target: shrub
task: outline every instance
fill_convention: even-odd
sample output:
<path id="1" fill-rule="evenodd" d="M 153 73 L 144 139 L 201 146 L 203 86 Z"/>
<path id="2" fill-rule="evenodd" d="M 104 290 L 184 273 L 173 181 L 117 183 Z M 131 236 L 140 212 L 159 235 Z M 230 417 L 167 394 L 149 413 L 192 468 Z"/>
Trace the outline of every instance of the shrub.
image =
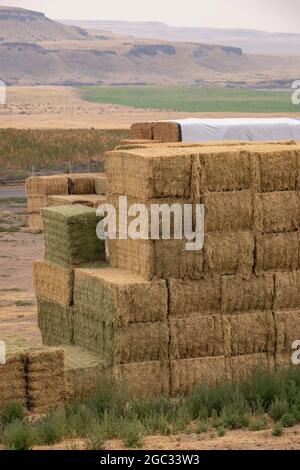
<path id="1" fill-rule="evenodd" d="M 30 428 L 25 424 L 19 420 L 11 423 L 4 429 L 2 441 L 6 449 L 11 450 L 30 450 L 34 444 L 34 440 Z"/>
<path id="2" fill-rule="evenodd" d="M 125 446 L 126 447 L 131 448 L 135 448 L 142 447 L 143 443 L 143 428 L 140 422 L 135 420 L 133 421 L 128 421 L 124 420 L 121 424 L 120 435 L 121 439 L 122 439 Z"/>
<path id="3" fill-rule="evenodd" d="M 0 417 L 0 421 L 3 427 L 15 421 L 18 420 L 22 421 L 24 417 L 24 409 L 21 403 L 15 401 L 11 401 L 4 405 L 1 410 Z"/>
<path id="4" fill-rule="evenodd" d="M 64 409 L 59 409 L 47 415 L 39 420 L 34 426 L 33 430 L 36 443 L 43 445 L 52 445 L 56 443 L 61 441 L 65 435 L 67 431 L 66 420 L 66 414 Z"/>
<path id="5" fill-rule="evenodd" d="M 283 434 L 283 427 L 280 422 L 277 422 L 273 428 L 272 433 L 273 436 L 278 437 L 282 436 Z"/>
<path id="6" fill-rule="evenodd" d="M 207 433 L 208 431 L 208 425 L 207 421 L 200 421 L 197 426 L 196 429 L 196 433 L 198 434 Z"/>
<path id="7" fill-rule="evenodd" d="M 89 436 L 88 434 L 86 446 L 87 450 L 102 450 L 104 449 L 105 439 L 105 435 L 103 429 L 101 425 L 97 425 L 90 434 Z"/>
<path id="8" fill-rule="evenodd" d="M 265 417 L 261 417 L 263 418 L 253 419 L 251 420 L 248 427 L 250 431 L 255 432 L 263 430 L 267 428 L 267 421 Z"/>
<path id="9" fill-rule="evenodd" d="M 290 413 L 286 413 L 281 417 L 280 422 L 284 428 L 286 428 L 294 426 L 297 422 L 296 418 Z"/>
<path id="10" fill-rule="evenodd" d="M 225 436 L 226 432 L 226 429 L 223 427 L 219 427 L 217 430 L 218 436 L 221 437 Z"/>
<path id="11" fill-rule="evenodd" d="M 284 415 L 288 413 L 289 413 L 290 409 L 289 403 L 288 403 L 287 399 L 284 398 L 284 399 L 276 397 L 272 402 L 269 409 L 269 413 L 272 418 L 276 421 L 279 421 L 282 417 Z"/>

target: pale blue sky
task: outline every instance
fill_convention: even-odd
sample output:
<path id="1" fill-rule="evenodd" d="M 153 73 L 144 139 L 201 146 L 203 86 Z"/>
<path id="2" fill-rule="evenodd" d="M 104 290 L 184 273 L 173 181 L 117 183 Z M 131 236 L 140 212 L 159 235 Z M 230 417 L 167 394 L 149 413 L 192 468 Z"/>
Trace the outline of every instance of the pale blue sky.
<path id="1" fill-rule="evenodd" d="M 75 19 L 149 21 L 161 21 L 172 25 L 218 27 L 251 28 L 282 32 L 300 32 L 300 0 L 294 0 L 169 0 L 34 0 L 0 0 L 0 5 L 15 6 L 42 11 L 54 19 Z"/>

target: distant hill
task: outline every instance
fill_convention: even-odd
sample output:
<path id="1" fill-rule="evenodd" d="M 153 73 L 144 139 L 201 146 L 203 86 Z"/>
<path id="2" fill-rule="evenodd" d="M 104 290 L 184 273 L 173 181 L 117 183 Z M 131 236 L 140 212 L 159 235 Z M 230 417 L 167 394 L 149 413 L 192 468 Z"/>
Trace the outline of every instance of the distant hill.
<path id="1" fill-rule="evenodd" d="M 225 45 L 242 48 L 245 53 L 265 55 L 300 55 L 300 34 L 276 33 L 271 33 L 264 31 L 245 29 L 230 29 L 195 27 L 175 27 L 157 22 L 138 22 L 116 21 L 77 21 L 65 21 L 66 24 L 77 25 L 89 29 L 108 31 L 117 34 L 150 39 L 158 39 L 167 41 L 199 42 L 201 43 Z"/>
<path id="2" fill-rule="evenodd" d="M 10 41 L 33 42 L 48 40 L 64 40 L 68 39 L 73 40 L 86 38 L 88 35 L 87 31 L 80 27 L 76 26 L 70 26 L 48 19 L 43 13 L 19 8 L 0 6 L 0 41 L 5 42 Z"/>
<path id="3" fill-rule="evenodd" d="M 76 26 L 64 25 L 48 18 L 42 13 L 16 8 L 0 7 L 0 78 L 8 84 L 27 85 L 87 85 L 178 84 L 197 84 L 211 83 L 232 86 L 254 86 L 264 88 L 288 87 L 292 81 L 300 77 L 300 57 L 278 57 L 245 54 L 241 47 L 169 40 L 136 38 L 132 36 L 115 34 L 105 30 L 89 30 Z"/>

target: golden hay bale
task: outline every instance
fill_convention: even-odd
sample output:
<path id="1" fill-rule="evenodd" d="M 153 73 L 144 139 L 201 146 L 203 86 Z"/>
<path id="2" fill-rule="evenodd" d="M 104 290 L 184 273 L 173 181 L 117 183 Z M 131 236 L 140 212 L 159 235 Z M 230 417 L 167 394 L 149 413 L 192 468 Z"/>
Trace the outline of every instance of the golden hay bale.
<path id="1" fill-rule="evenodd" d="M 94 178 L 93 174 L 89 173 L 81 173 L 77 174 L 68 174 L 69 186 L 68 192 L 72 195 L 82 195 L 91 194 L 95 193 L 95 187 Z"/>
<path id="2" fill-rule="evenodd" d="M 131 129 L 131 135 L 132 139 L 143 139 L 152 140 L 153 138 L 153 123 L 151 122 L 147 122 L 145 123 L 136 123 L 132 124 Z"/>
<path id="3" fill-rule="evenodd" d="M 42 232 L 43 230 L 43 222 L 42 217 L 40 213 L 29 213 L 27 217 L 27 221 L 29 229 L 34 232 Z"/>
<path id="4" fill-rule="evenodd" d="M 96 208 L 107 201 L 106 196 L 102 195 L 92 194 L 82 195 L 83 196 L 78 195 L 58 196 L 49 196 L 49 207 L 57 206 L 70 205 L 79 204 L 84 205 L 88 207 Z"/>
<path id="5" fill-rule="evenodd" d="M 274 152 L 265 152 L 258 154 L 260 175 L 261 189 L 262 192 L 282 191 L 291 190 L 296 190 L 298 170 L 298 161 L 297 152 L 293 150 L 291 151 L 286 151 L 278 150 Z"/>
<path id="6" fill-rule="evenodd" d="M 110 323 L 120 326 L 128 325 L 130 323 L 139 322 L 164 321 L 167 317 L 167 301 L 168 297 L 166 284 L 164 280 L 159 280 L 151 282 L 147 281 L 131 272 L 119 270 L 112 268 L 104 269 L 75 269 L 75 276 L 74 301 L 76 309 L 80 309 L 83 315 L 88 312 L 99 321 Z"/>
<path id="7" fill-rule="evenodd" d="M 224 336 L 225 352 L 226 356 L 234 356 L 248 354 L 253 354 L 265 352 L 271 353 L 275 353 L 275 326 L 272 312 L 252 312 L 243 314 L 231 315 L 222 316 L 224 332 Z"/>
<path id="8" fill-rule="evenodd" d="M 245 231 L 239 231 L 225 234 L 210 234 L 206 236 L 204 245 L 205 261 L 205 271 L 210 274 L 220 274 L 224 275 L 239 274 L 244 277 L 248 277 L 251 275 L 254 263 L 254 237 L 251 232 Z"/>
<path id="9" fill-rule="evenodd" d="M 41 208 L 48 207 L 50 204 L 50 197 L 48 196 L 28 196 L 27 201 L 27 209 L 28 213 L 40 213 Z"/>
<path id="10" fill-rule="evenodd" d="M 222 320 L 220 315 L 203 315 L 195 314 L 182 317 L 174 317 L 170 318 L 170 355 L 171 359 L 193 358 L 212 356 L 219 356 L 224 355 L 224 338 L 222 324 Z"/>
<path id="11" fill-rule="evenodd" d="M 17 401 L 21 403 L 25 408 L 26 404 L 26 382 L 25 377 L 24 356 L 21 354 L 11 354 L 7 350 L 7 359 L 5 365 L 0 365 L 0 407 L 9 401 Z"/>
<path id="12" fill-rule="evenodd" d="M 183 317 L 193 314 L 197 314 L 213 312 L 220 312 L 221 302 L 221 290 L 220 277 L 216 276 L 208 279 L 194 280 L 188 280 L 170 279 L 169 284 L 169 317 L 176 316 Z"/>
<path id="13" fill-rule="evenodd" d="M 25 187 L 27 196 L 45 196 L 57 194 L 63 194 L 67 195 L 69 191 L 69 183 L 67 175 L 55 175 L 51 176 L 34 176 L 26 179 Z"/>
<path id="14" fill-rule="evenodd" d="M 205 233 L 244 230 L 252 230 L 254 222 L 253 191 L 235 191 L 233 192 L 221 192 L 205 193 L 204 199 L 205 211 Z"/>
<path id="15" fill-rule="evenodd" d="M 158 396 L 167 395 L 169 392 L 170 378 L 169 369 L 166 364 L 162 363 L 159 361 L 152 361 L 150 362 L 146 362 L 123 364 L 114 366 L 111 371 L 112 380 L 121 386 L 126 388 L 131 396 L 135 397 L 148 396 Z"/>
<path id="16" fill-rule="evenodd" d="M 274 306 L 274 310 L 293 309 L 300 308 L 300 271 L 295 271 L 293 272 L 284 272 L 275 274 L 275 291 Z"/>
<path id="17" fill-rule="evenodd" d="M 225 363 L 225 356 L 220 356 L 218 357 L 192 358 L 190 359 L 179 359 L 171 361 L 171 394 L 175 395 L 187 392 L 196 385 L 202 382 L 214 384 L 227 378 Z"/>
<path id="18" fill-rule="evenodd" d="M 221 279 L 221 290 L 222 294 L 221 299 L 221 304 L 222 312 L 227 314 L 237 312 L 236 313 L 259 310 L 272 310 L 274 291 L 274 283 L 272 274 L 263 274 L 259 276 L 252 275 L 249 279 L 244 279 L 240 276 L 223 276 Z"/>
<path id="19" fill-rule="evenodd" d="M 277 337 L 276 352 L 280 354 L 287 354 L 291 359 L 292 351 L 293 351 L 292 346 L 294 341 L 300 340 L 300 310 L 292 310 L 286 311 L 278 312 L 274 314 Z"/>
<path id="20" fill-rule="evenodd" d="M 244 379 L 250 376 L 257 367 L 262 368 L 270 370 L 273 370 L 275 366 L 274 357 L 273 355 L 264 353 L 260 353 L 258 354 L 244 355 L 232 357 L 226 359 L 226 366 L 228 373 L 233 381 L 239 381 Z"/>
<path id="21" fill-rule="evenodd" d="M 97 388 L 105 378 L 105 366 L 104 362 L 100 356 L 85 349 L 73 346 L 64 346 L 65 356 L 65 377 L 67 389 L 67 396 L 68 400 L 76 398 L 83 399 L 91 392 Z"/>
<path id="22" fill-rule="evenodd" d="M 163 142 L 177 142 L 181 141 L 181 129 L 180 125 L 175 122 L 155 122 L 153 126 L 153 139 L 156 140 Z"/>
<path id="23" fill-rule="evenodd" d="M 33 264 L 33 282 L 36 296 L 39 300 L 43 298 L 57 303 L 61 305 L 65 305 L 70 306 L 73 301 L 74 273 L 73 269 L 66 269 L 52 263 L 45 261 L 35 261 Z"/>
<path id="24" fill-rule="evenodd" d="M 42 299 L 38 299 L 38 308 L 37 312 L 38 316 L 38 324 L 42 334 L 43 344 L 50 346 L 54 346 L 66 344 L 71 344 L 73 340 L 74 321 L 73 318 L 73 308 L 68 306 L 64 306 L 52 301 L 40 298 Z"/>
<path id="25" fill-rule="evenodd" d="M 268 233 L 269 232 L 282 232 L 299 230 L 300 224 L 300 193 L 296 191 L 281 191 L 283 192 L 264 193 L 255 195 L 256 225 L 257 230 Z"/>
<path id="26" fill-rule="evenodd" d="M 291 271 L 299 268 L 299 232 L 290 232 L 288 233 L 262 234 L 256 234 L 255 272 L 259 273 L 265 271 Z"/>
<path id="27" fill-rule="evenodd" d="M 96 175 L 94 176 L 95 192 L 96 194 L 101 195 L 106 195 L 107 191 L 107 178 L 105 173 L 101 173 L 103 174 Z"/>

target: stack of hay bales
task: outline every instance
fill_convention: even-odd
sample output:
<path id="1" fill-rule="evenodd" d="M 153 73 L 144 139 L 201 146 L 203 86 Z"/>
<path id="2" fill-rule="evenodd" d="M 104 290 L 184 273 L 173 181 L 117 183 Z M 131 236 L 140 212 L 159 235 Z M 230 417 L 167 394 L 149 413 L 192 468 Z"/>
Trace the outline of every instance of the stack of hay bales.
<path id="1" fill-rule="evenodd" d="M 38 303 L 38 321 L 42 334 L 44 345 L 55 345 L 72 344 L 74 332 L 73 304 L 74 268 L 86 263 L 105 260 L 105 248 L 104 241 L 98 239 L 96 232 L 96 227 L 101 218 L 96 215 L 95 209 L 80 205 L 70 205 L 43 209 L 44 232 L 45 242 L 45 260 L 34 262 L 33 271 L 34 286 Z"/>
<path id="2" fill-rule="evenodd" d="M 159 121 L 157 122 L 135 123 L 131 126 L 131 135 L 132 139 L 137 140 L 153 140 L 159 142 L 181 142 L 181 129 L 180 125 L 175 122 Z"/>
<path id="3" fill-rule="evenodd" d="M 250 372 L 258 363 L 271 368 L 290 362 L 292 341 L 300 338 L 300 297 L 298 293 L 300 285 L 299 256 L 300 200 L 299 172 L 300 164 L 300 146 L 292 142 L 285 144 L 182 146 L 153 146 L 149 148 L 110 152 L 106 161 L 108 180 L 108 202 L 118 200 L 119 195 L 127 195 L 130 202 L 144 203 L 148 208 L 152 202 L 168 203 L 203 203 L 205 207 L 205 243 L 201 251 L 185 251 L 185 240 L 144 240 L 110 240 L 109 245 L 111 266 L 120 270 L 127 269 L 152 282 L 156 279 L 164 279 L 168 287 L 168 309 L 167 320 L 169 335 L 168 349 L 170 388 L 172 394 L 182 393 L 201 380 L 216 381 L 226 377 L 237 379 Z"/>
<path id="4" fill-rule="evenodd" d="M 86 173 L 82 174 L 74 174 L 47 176 L 35 176 L 31 177 L 26 180 L 27 207 L 28 213 L 28 224 L 30 229 L 34 231 L 42 231 L 43 229 L 41 210 L 46 207 L 54 205 L 73 204 L 79 203 L 87 205 L 91 207 L 96 207 L 97 202 L 102 203 L 106 192 L 106 176 L 102 173 Z M 53 196 L 56 196 L 62 199 L 57 201 Z M 99 195 L 103 197 L 97 197 Z"/>
<path id="5" fill-rule="evenodd" d="M 0 365 L 0 409 L 8 400 L 20 402 L 23 407 L 27 406 L 26 405 L 26 385 L 24 373 L 24 357 L 22 353 L 14 354 L 9 351 L 8 350 L 7 355 L 6 365 Z"/>

